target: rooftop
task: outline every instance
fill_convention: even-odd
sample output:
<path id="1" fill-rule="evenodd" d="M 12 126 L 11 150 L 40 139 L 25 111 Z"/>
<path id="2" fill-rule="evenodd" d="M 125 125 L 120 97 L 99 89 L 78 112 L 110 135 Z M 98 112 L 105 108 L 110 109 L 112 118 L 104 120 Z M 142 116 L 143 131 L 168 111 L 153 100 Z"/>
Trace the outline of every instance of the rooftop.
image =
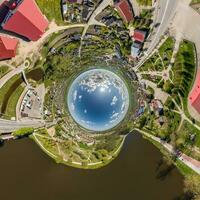
<path id="1" fill-rule="evenodd" d="M 0 60 L 4 59 L 8 59 L 13 57 L 15 56 L 18 43 L 18 40 L 16 39 L 11 38 L 2 36 L 0 36 Z"/>
<path id="2" fill-rule="evenodd" d="M 2 25 L 4 30 L 10 31 L 25 37 L 29 39 L 30 40 L 35 41 L 39 39 L 45 31 L 48 26 L 48 22 L 46 18 L 41 12 L 34 0 L 23 0 L 19 6 L 14 9 L 16 10 L 10 10 L 6 17 L 7 20 L 4 20 L 4 24 Z"/>
<path id="3" fill-rule="evenodd" d="M 127 0 L 121 0 L 120 2 L 115 5 L 116 9 L 120 12 L 119 13 L 123 19 L 126 23 L 130 23 L 133 19 L 133 14 L 130 6 Z"/>

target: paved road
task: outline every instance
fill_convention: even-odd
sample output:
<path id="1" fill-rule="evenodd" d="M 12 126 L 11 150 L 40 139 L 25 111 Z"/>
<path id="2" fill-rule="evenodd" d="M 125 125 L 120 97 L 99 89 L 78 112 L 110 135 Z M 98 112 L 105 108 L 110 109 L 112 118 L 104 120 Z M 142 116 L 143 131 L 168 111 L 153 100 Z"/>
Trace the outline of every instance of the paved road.
<path id="1" fill-rule="evenodd" d="M 156 3 L 157 10 L 158 8 L 157 13 L 155 19 L 154 24 L 159 24 L 159 25 L 154 31 L 154 35 L 153 32 L 151 36 L 152 37 L 148 38 L 152 40 L 148 46 L 148 50 L 145 52 L 143 53 L 145 54 L 142 58 L 140 62 L 138 64 L 135 69 L 138 69 L 146 60 L 155 48 L 157 44 L 158 44 L 161 37 L 167 29 L 169 27 L 169 23 L 175 13 L 177 7 L 178 1 L 179 0 L 158 0 L 157 5 Z"/>
<path id="2" fill-rule="evenodd" d="M 6 120 L 0 119 L 0 133 L 2 133 L 11 132 L 24 127 L 31 127 L 36 128 L 43 127 L 45 125 L 44 121 L 34 120 L 20 121 L 16 121 Z"/>
<path id="3" fill-rule="evenodd" d="M 84 31 L 83 32 L 82 37 L 83 39 L 90 25 L 98 24 L 100 25 L 104 25 L 105 27 L 105 25 L 101 23 L 96 21 L 95 17 L 101 13 L 107 6 L 112 5 L 113 5 L 113 0 L 103 0 L 101 3 L 92 14 L 86 26 L 85 27 Z"/>
<path id="4" fill-rule="evenodd" d="M 87 33 L 87 31 L 89 27 L 89 26 L 97 24 L 96 25 L 106 26 L 104 25 L 106 24 L 104 24 L 100 22 L 99 22 L 95 19 L 97 15 L 101 13 L 107 6 L 112 5 L 113 5 L 113 0 L 103 0 L 100 4 L 92 14 L 90 17 L 90 19 L 89 19 L 87 24 L 85 25 L 81 38 L 81 43 L 79 49 L 79 57 L 81 56 L 82 44 L 84 38 L 86 33 Z"/>
<path id="5" fill-rule="evenodd" d="M 17 55 L 23 57 L 23 60 L 27 60 L 26 59 L 31 52 L 38 53 L 38 49 L 41 47 L 44 42 L 52 33 L 63 30 L 73 28 L 80 27 L 84 27 L 87 25 L 83 24 L 74 24 L 76 25 L 59 26 L 55 26 L 51 28 L 44 34 L 42 38 L 41 38 L 36 42 L 25 43 L 23 44 L 27 44 L 20 49 L 20 53 L 21 54 Z M 41 127 L 45 125 L 45 123 L 37 120 L 21 121 L 16 121 L 6 120 L 0 119 L 0 133 L 12 132 L 23 127 L 31 127 L 36 128 Z M 23 64 L 19 67 L 14 69 L 3 77 L 4 78 L 0 79 L 0 88 L 11 78 L 15 75 L 21 73 L 26 68 L 25 64 Z M 14 59 L 18 59 L 17 57 Z"/>

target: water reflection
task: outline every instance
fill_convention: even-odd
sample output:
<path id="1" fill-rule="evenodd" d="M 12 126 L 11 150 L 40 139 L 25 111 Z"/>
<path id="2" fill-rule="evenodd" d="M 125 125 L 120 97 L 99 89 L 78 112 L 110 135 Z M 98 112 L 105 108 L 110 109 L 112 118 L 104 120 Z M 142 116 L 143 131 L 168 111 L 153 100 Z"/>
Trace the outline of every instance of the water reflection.
<path id="1" fill-rule="evenodd" d="M 130 200 L 172 200 L 182 195 L 183 191 L 183 178 L 175 168 L 168 170 L 167 166 L 160 153 L 154 146 L 144 139 L 138 134 L 133 134 L 128 137 L 121 153 L 111 164 L 98 170 L 84 170 L 76 169 L 56 164 L 45 154 L 43 153 L 33 141 L 26 139 L 8 142 L 0 150 L 0 157 L 1 163 L 0 168 L 1 172 L 1 180 L 0 184 L 1 192 L 1 199 L 6 200 L 63 200 Z"/>

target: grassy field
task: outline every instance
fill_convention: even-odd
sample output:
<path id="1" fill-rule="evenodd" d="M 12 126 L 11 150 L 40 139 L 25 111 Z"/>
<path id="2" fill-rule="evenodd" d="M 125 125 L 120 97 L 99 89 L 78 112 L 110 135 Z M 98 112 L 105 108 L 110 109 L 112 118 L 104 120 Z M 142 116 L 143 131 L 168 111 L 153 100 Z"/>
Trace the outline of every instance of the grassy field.
<path id="1" fill-rule="evenodd" d="M 170 37 L 168 37 L 161 47 L 159 49 L 159 53 L 163 60 L 165 66 L 166 68 L 168 64 L 169 65 L 173 52 L 174 47 L 175 43 L 175 42 L 174 38 Z"/>
<path id="2" fill-rule="evenodd" d="M 36 2 L 45 16 L 47 17 L 49 21 L 55 20 L 56 23 L 59 24 L 59 25 L 64 23 L 62 17 L 61 4 L 59 0 L 36 0 Z"/>
<path id="3" fill-rule="evenodd" d="M 142 71 L 161 71 L 167 68 L 169 64 L 173 53 L 173 49 L 175 44 L 175 42 L 174 38 L 170 37 L 168 37 L 164 43 L 161 46 L 158 50 L 158 54 L 157 52 L 152 55 L 142 66 L 139 70 Z"/>
<path id="4" fill-rule="evenodd" d="M 19 75 L 17 75 L 13 77 L 5 84 L 3 86 L 0 90 L 0 100 L 1 98 L 0 105 L 0 110 L 3 103 L 3 100 L 6 94 L 10 88 L 14 83 L 15 82 L 19 79 Z"/>
<path id="5" fill-rule="evenodd" d="M 9 72 L 9 67 L 7 66 L 0 66 L 0 78 L 1 78 L 6 74 Z"/>
<path id="6" fill-rule="evenodd" d="M 140 5 L 147 6 L 151 6 L 152 4 L 152 0 L 137 0 L 137 3 Z"/>
<path id="7" fill-rule="evenodd" d="M 13 92 L 8 101 L 8 103 L 6 109 L 5 115 L 7 116 L 16 117 L 16 107 L 19 99 L 21 95 L 24 90 L 24 87 L 21 85 L 19 85 L 15 91 L 16 92 Z"/>
<path id="8" fill-rule="evenodd" d="M 178 135 L 181 139 L 181 140 L 184 144 L 193 145 L 193 144 L 199 148 L 200 148 L 200 131 L 192 125 L 186 121 L 184 121 L 183 126 L 182 124 L 181 130 L 180 130 Z M 190 141 L 189 137 L 190 137 L 191 134 L 195 134 L 196 136 L 195 140 L 194 142 Z"/>
<path id="9" fill-rule="evenodd" d="M 195 48 L 193 43 L 187 41 L 183 41 L 180 45 L 180 47 L 175 60 L 175 63 L 172 69 L 174 73 L 174 77 L 173 82 L 174 85 L 173 92 L 174 95 L 177 95 L 177 91 L 183 98 L 187 98 L 189 92 L 193 83 L 194 78 L 196 73 L 195 52 Z"/>
<path id="10" fill-rule="evenodd" d="M 6 82 L 0 90 L 0 100 L 1 98 L 0 105 L 0 113 L 3 114 L 3 117 L 8 118 L 15 117 L 15 108 L 17 104 L 18 99 L 21 94 L 23 90 L 23 89 L 22 85 L 20 88 L 20 86 L 23 81 L 20 76 L 21 75 L 14 75 L 10 80 Z"/>
<path id="11" fill-rule="evenodd" d="M 200 3 L 200 0 L 192 0 L 191 3 L 191 4 Z"/>

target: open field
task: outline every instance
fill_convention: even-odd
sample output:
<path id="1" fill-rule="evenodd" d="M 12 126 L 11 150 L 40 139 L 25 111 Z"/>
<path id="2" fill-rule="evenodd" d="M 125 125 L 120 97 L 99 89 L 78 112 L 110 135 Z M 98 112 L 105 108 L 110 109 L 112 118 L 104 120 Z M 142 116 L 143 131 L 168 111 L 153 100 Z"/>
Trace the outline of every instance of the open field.
<path id="1" fill-rule="evenodd" d="M 137 0 L 138 4 L 140 5 L 147 6 L 151 6 L 152 4 L 152 0 Z"/>
<path id="2" fill-rule="evenodd" d="M 37 3 L 43 13 L 48 19 L 49 21 L 56 20 L 54 21 L 58 24 L 62 24 L 63 22 L 61 11 L 61 2 L 57 0 L 36 0 Z"/>
<path id="3" fill-rule="evenodd" d="M 159 49 L 159 51 L 158 49 L 160 55 L 162 58 L 163 62 L 166 68 L 167 66 L 168 65 L 169 65 L 173 52 L 174 47 L 175 43 L 175 42 L 174 38 L 170 37 L 167 38 L 167 39 Z"/>
<path id="4" fill-rule="evenodd" d="M 191 4 L 200 3 L 200 0 L 192 0 L 191 3 Z"/>
<path id="5" fill-rule="evenodd" d="M 0 66 L 0 78 L 1 78 L 6 74 L 9 72 L 9 67 L 7 66 Z"/>
<path id="6" fill-rule="evenodd" d="M 174 77 L 173 82 L 174 85 L 173 92 L 176 96 L 178 91 L 179 94 L 180 93 L 181 96 L 187 98 L 189 92 L 195 76 L 195 66 L 196 68 L 195 59 L 195 51 L 194 44 L 190 42 L 186 41 L 183 41 L 180 45 L 180 47 L 175 60 L 175 63 L 172 69 L 174 73 Z"/>
<path id="7" fill-rule="evenodd" d="M 13 77 L 5 84 L 4 85 L 0 90 L 0 99 L 3 101 L 0 101 L 0 110 L 3 103 L 4 98 L 6 94 L 11 87 L 19 78 L 19 76 L 17 75 Z"/>
<path id="8" fill-rule="evenodd" d="M 8 102 L 5 113 L 6 116 L 15 117 L 16 117 L 16 107 L 19 99 L 24 89 L 25 88 L 21 85 L 20 84 L 14 92 L 13 92 L 8 101 Z"/>
<path id="9" fill-rule="evenodd" d="M 20 75 L 14 75 L 10 80 L 6 82 L 0 90 L 0 100 L 1 98 L 0 105 L 0 113 L 6 116 L 3 116 L 7 118 L 15 117 L 15 109 L 14 107 L 17 103 L 17 99 L 20 95 L 22 93 L 22 89 L 23 88 L 19 87 L 23 81 Z M 4 114 L 9 114 L 9 116 L 8 116 Z"/>

